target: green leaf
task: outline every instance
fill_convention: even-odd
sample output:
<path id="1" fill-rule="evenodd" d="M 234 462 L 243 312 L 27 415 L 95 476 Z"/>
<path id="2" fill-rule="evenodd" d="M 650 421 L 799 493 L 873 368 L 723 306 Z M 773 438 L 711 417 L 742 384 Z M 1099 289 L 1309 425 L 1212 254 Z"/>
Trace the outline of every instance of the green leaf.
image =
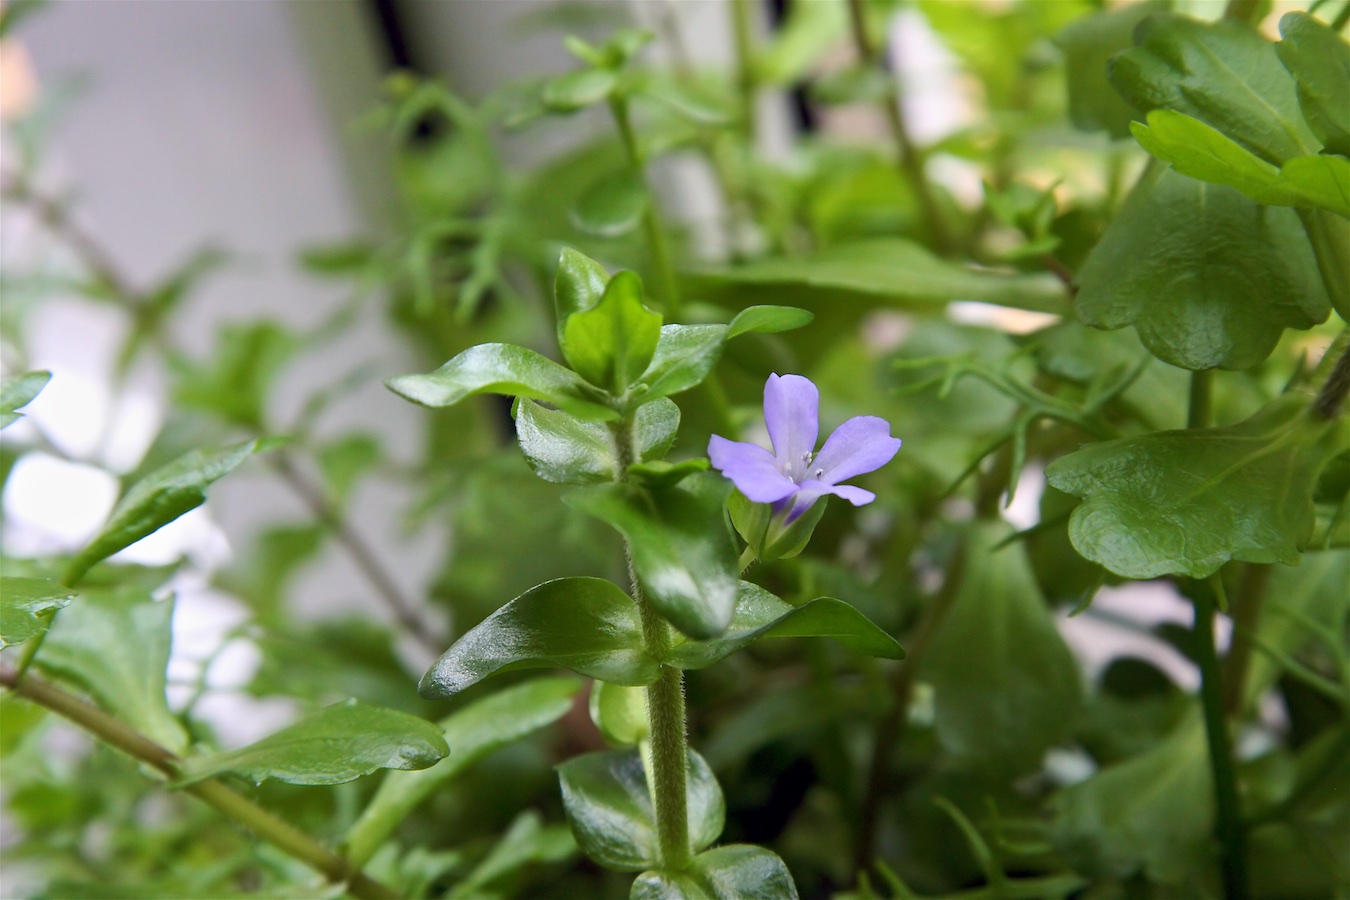
<path id="1" fill-rule="evenodd" d="M 1056 627 L 1052 613 L 1042 597 L 1021 542 L 998 546 L 1013 530 L 1003 522 L 973 522 L 967 535 L 959 584 L 951 607 L 934 633 L 921 673 L 934 689 L 936 735 L 942 747 L 953 759 L 1001 774 L 1014 775 L 1038 769 L 1045 751 L 1067 735 L 1082 696 L 1077 662 Z"/>
<path id="2" fill-rule="evenodd" d="M 203 365 L 181 365 L 174 393 L 178 403 L 225 419 L 230 422 L 254 431 L 264 431 L 266 403 L 276 376 L 302 346 L 300 337 L 275 322 L 264 321 L 245 325 L 233 325 L 222 327 L 217 336 L 214 356 Z"/>
<path id="3" fill-rule="evenodd" d="M 170 654 L 174 605 L 173 600 L 155 601 L 141 590 L 133 588 L 105 589 L 82 589 L 80 602 L 66 608 L 52 626 L 36 662 L 45 670 L 76 683 L 93 695 L 101 706 L 133 728 L 172 751 L 181 752 L 187 744 L 187 736 L 179 720 L 167 709 L 165 672 Z"/>
<path id="4" fill-rule="evenodd" d="M 574 249 L 564 248 L 561 252 L 555 277 L 554 294 L 558 341 L 562 342 L 566 322 L 571 315 L 591 309 L 599 303 L 609 279 L 609 274 L 600 264 Z"/>
<path id="5" fill-rule="evenodd" d="M 379 463 L 381 458 L 381 448 L 378 439 L 368 433 L 352 433 L 325 445 L 318 451 L 317 459 L 331 494 L 340 505 L 345 502 L 353 486 L 361 476 Z"/>
<path id="6" fill-rule="evenodd" d="M 1296 11 L 1284 15 L 1278 23 L 1283 40 L 1275 45 L 1277 55 L 1296 81 L 1298 98 L 1305 120 L 1328 152 L 1350 156 L 1350 45 L 1330 27 L 1306 12 Z"/>
<path id="7" fill-rule="evenodd" d="M 645 185 L 640 177 L 632 171 L 622 171 L 601 178 L 586 190 L 571 211 L 571 222 L 583 233 L 606 238 L 617 238 L 637 230 L 649 206 L 650 199 Z"/>
<path id="8" fill-rule="evenodd" d="M 523 668 L 544 667 L 567 668 L 584 675 L 627 685 L 649 684 L 657 678 L 659 666 L 644 650 L 637 608 L 631 598 L 615 585 L 601 578 L 574 577 L 558 579 L 536 586 L 505 605 L 457 640 L 423 677 L 418 690 L 426 698 L 450 696 L 494 674 Z"/>
<path id="9" fill-rule="evenodd" d="M 660 330 L 660 338 L 650 364 L 640 378 L 640 382 L 647 385 L 647 391 L 641 395 L 641 403 L 682 392 L 700 384 L 709 374 L 720 356 L 726 339 L 727 327 L 720 325 L 663 325 Z"/>
<path id="10" fill-rule="evenodd" d="M 594 723 L 608 744 L 617 747 L 632 747 L 648 737 L 650 732 L 644 688 L 625 686 L 597 680 L 593 684 L 589 700 L 589 712 Z"/>
<path id="11" fill-rule="evenodd" d="M 828 637 L 850 649 L 870 656 L 891 659 L 901 659 L 906 654 L 897 642 L 851 605 L 833 598 L 817 598 L 795 607 L 755 584 L 743 581 L 739 585 L 735 611 L 730 625 L 720 637 L 703 641 L 685 641 L 674 646 L 665 662 L 682 669 L 701 669 L 713 664 L 761 638 Z"/>
<path id="12" fill-rule="evenodd" d="M 637 410 L 634 416 L 634 431 L 639 462 L 661 459 L 670 451 L 676 439 L 681 417 L 679 407 L 672 401 L 663 397 L 644 402 Z"/>
<path id="13" fill-rule="evenodd" d="M 676 463 L 660 460 L 644 463 L 636 463 L 628 467 L 627 473 L 634 478 L 644 487 L 651 489 L 665 489 L 677 484 L 685 478 L 696 473 L 708 471 L 711 467 L 707 458 L 693 458 Z"/>
<path id="14" fill-rule="evenodd" d="M 515 405 L 516 434 L 522 449 L 531 467 L 540 478 L 555 483 L 585 484 L 614 481 L 618 473 L 618 463 L 610 430 L 605 424 L 578 418 L 564 411 L 550 409 L 530 400 L 522 398 Z"/>
<path id="15" fill-rule="evenodd" d="M 723 507 L 730 484 L 718 474 L 704 473 L 688 477 L 666 489 L 645 489 L 629 484 L 613 484 L 574 489 L 563 498 L 568 505 L 613 525 L 632 546 L 633 566 L 650 602 L 683 633 L 699 639 L 720 635 L 730 623 L 736 602 L 737 585 L 735 552 L 724 524 Z"/>
<path id="16" fill-rule="evenodd" d="M 1112 138 L 1129 137 L 1131 120 L 1137 116 L 1137 110 L 1117 93 L 1108 80 L 1108 64 L 1112 56 L 1133 46 L 1133 31 L 1143 18 L 1165 7 L 1163 3 L 1147 2 L 1126 5 L 1084 16 L 1070 23 L 1054 39 L 1064 53 L 1070 121 L 1077 129 L 1085 131 L 1105 130 Z"/>
<path id="17" fill-rule="evenodd" d="M 32 401 L 46 385 L 52 376 L 49 371 L 34 371 L 0 380 L 0 430 L 21 418 L 22 414 L 17 411 Z"/>
<path id="18" fill-rule="evenodd" d="M 734 317 L 728 327 L 726 338 L 730 339 L 746 333 L 778 333 L 797 329 L 806 326 L 815 318 L 814 313 L 807 310 L 786 306 L 761 305 L 744 308 Z"/>
<path id="19" fill-rule="evenodd" d="M 1063 287 L 1049 276 L 1008 274 L 979 269 L 941 259 L 918 244 L 899 238 L 875 238 L 832 246 L 805 256 L 768 258 L 742 266 L 699 273 L 691 279 L 698 292 L 710 300 L 743 307 L 746 289 L 752 287 L 779 299 L 821 314 L 840 300 L 861 301 L 917 311 L 929 311 L 953 301 L 970 300 L 1044 312 L 1065 313 L 1068 307 Z"/>
<path id="20" fill-rule="evenodd" d="M 640 378 L 651 363 L 661 337 L 662 316 L 646 308 L 642 300 L 642 282 L 635 273 L 626 270 L 617 273 L 611 278 L 599 303 L 589 310 L 571 315 L 565 325 L 562 346 L 564 355 L 574 370 L 596 386 L 621 395 Z"/>
<path id="21" fill-rule="evenodd" d="M 641 754 L 636 749 L 581 755 L 557 766 L 565 810 L 576 841 L 590 858 L 602 866 L 621 871 L 640 871 L 660 863 L 653 806 Z M 690 846 L 696 852 L 708 846 L 721 834 L 725 819 L 725 802 L 718 782 L 703 758 L 691 750 L 687 770 L 687 804 Z"/>
<path id="22" fill-rule="evenodd" d="M 1101 770 L 1087 780 L 1065 789 L 1052 801 L 1056 814 L 1050 835 L 1057 851 L 1080 873 L 1123 881 L 1142 871 L 1152 882 L 1178 886 L 1210 863 L 1214 798 L 1206 754 L 1205 734 L 1198 710 L 1193 710 L 1166 740 L 1136 757 Z"/>
<path id="23" fill-rule="evenodd" d="M 176 786 L 184 786 L 205 779 L 228 773 L 248 778 L 258 785 L 271 778 L 295 785 L 330 785 L 348 782 L 380 769 L 426 769 L 450 753 L 439 726 L 407 713 L 350 700 L 321 709 L 250 745 L 230 751 L 193 756 L 185 760 Z"/>
<path id="24" fill-rule="evenodd" d="M 1192 370 L 1212 368 L 1246 369 L 1267 358 L 1285 328 L 1306 329 L 1328 317 L 1329 305 L 1309 243 L 1297 214 L 1293 210 L 1263 207 L 1228 187 L 1206 184 L 1163 168 L 1147 177 L 1135 189 L 1080 271 L 1077 310 L 1084 324 L 1107 329 L 1133 324 L 1146 347 L 1163 361 Z"/>
<path id="25" fill-rule="evenodd" d="M 411 772 L 391 772 L 382 781 L 374 796 L 348 832 L 345 840 L 346 856 L 355 867 L 363 865 L 416 807 L 485 756 L 561 719 L 569 709 L 582 684 L 578 679 L 568 676 L 540 678 L 512 686 L 478 700 L 440 721 L 444 739 L 451 749 L 450 754 L 431 767 Z"/>
<path id="26" fill-rule="evenodd" d="M 561 862 L 572 858 L 578 849 L 568 828 L 562 825 L 543 826 L 543 817 L 533 809 L 520 813 L 501 836 L 493 848 L 471 872 L 445 895 L 450 900 L 482 900 L 486 897 L 510 896 L 510 891 L 501 884 L 524 868 L 536 864 Z M 496 891 L 491 888 L 494 884 L 500 885 Z"/>
<path id="27" fill-rule="evenodd" d="M 193 450 L 151 473 L 130 487 L 118 502 L 99 534 L 71 561 L 62 578 L 63 583 L 75 585 L 92 566 L 154 532 L 205 502 L 205 488 L 233 470 L 252 454 L 270 448 L 260 438 L 217 449 Z"/>
<path id="28" fill-rule="evenodd" d="M 1204 123 L 1185 115 L 1167 110 L 1154 110 L 1147 115 L 1148 124 L 1133 123 L 1131 127 L 1140 144 L 1153 155 L 1170 163 L 1178 172 L 1206 182 L 1229 185 L 1261 204 L 1326 208 L 1350 218 L 1350 160 L 1336 156 L 1304 156 L 1291 158 L 1280 168 L 1271 165 Z"/>
<path id="29" fill-rule="evenodd" d="M 1075 548 L 1085 557 L 1124 577 L 1142 579 L 1174 574 L 1206 579 L 1231 559 L 1253 562 L 1297 564 L 1314 527 L 1313 491 L 1322 466 L 1346 446 L 1345 429 L 1310 415 L 1306 398 L 1291 394 L 1282 396 L 1239 425 L 1220 428 L 1165 431 L 1090 445 L 1051 464 L 1046 473 L 1050 485 L 1085 500 L 1072 514 L 1068 532 Z"/>
<path id="30" fill-rule="evenodd" d="M 601 402 L 594 389 L 574 372 L 533 351 L 518 346 L 498 343 L 486 343 L 469 348 L 430 374 L 398 376 L 387 380 L 386 387 L 410 401 L 433 408 L 450 406 L 474 394 L 493 393 L 544 400 L 583 418 L 610 419 L 619 417 L 615 411 Z"/>
<path id="31" fill-rule="evenodd" d="M 607 99 L 618 84 L 618 74 L 608 69 L 589 68 L 566 73 L 550 78 L 543 86 L 540 99 L 545 108 L 554 112 L 570 113 Z"/>
<path id="32" fill-rule="evenodd" d="M 783 861 L 769 849 L 753 845 L 731 844 L 698 854 L 686 870 L 679 872 L 656 870 L 643 873 L 634 881 L 629 900 L 688 900 L 692 898 L 712 898 L 716 900 L 795 900 L 798 894 L 790 873 Z"/>
<path id="33" fill-rule="evenodd" d="M 1113 58 L 1109 80 L 1139 110 L 1168 109 L 1192 116 L 1222 132 L 1268 162 L 1279 165 L 1287 159 L 1318 151 L 1318 142 L 1308 130 L 1300 112 L 1293 79 L 1280 62 L 1273 44 L 1247 25 L 1229 19 L 1202 22 L 1177 15 L 1163 14 L 1147 17 L 1136 30 L 1136 47 Z"/>
<path id="34" fill-rule="evenodd" d="M 0 649 L 20 644 L 46 631 L 50 625 L 55 611 L 66 606 L 75 595 L 73 591 L 51 579 L 0 576 Z"/>

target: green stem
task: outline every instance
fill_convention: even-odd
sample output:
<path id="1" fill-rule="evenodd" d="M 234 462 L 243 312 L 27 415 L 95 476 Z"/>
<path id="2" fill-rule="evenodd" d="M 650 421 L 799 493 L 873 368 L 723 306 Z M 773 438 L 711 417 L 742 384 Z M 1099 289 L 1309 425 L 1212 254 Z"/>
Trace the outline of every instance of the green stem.
<path id="1" fill-rule="evenodd" d="M 312 838 L 217 780 L 209 779 L 186 786 L 183 790 L 205 802 L 287 854 L 321 873 L 332 882 L 345 883 L 352 897 L 388 900 L 401 895 L 352 867 L 341 857 L 321 845 Z M 157 770 L 171 780 L 179 775 L 182 759 L 103 711 L 56 686 L 32 676 L 21 680 L 17 671 L 9 667 L 0 667 L 0 684 L 17 694 L 69 720 L 111 746 Z"/>
<path id="2" fill-rule="evenodd" d="M 668 244 L 657 214 L 654 198 L 648 188 L 649 200 L 643 216 L 642 224 L 656 279 L 661 286 L 666 309 L 673 317 L 678 317 L 683 309 Z M 639 180 L 646 184 L 645 161 L 632 126 L 626 97 L 615 96 L 610 99 L 609 105 L 632 171 Z"/>
<path id="3" fill-rule="evenodd" d="M 1334 214 L 1324 210 L 1297 209 L 1298 214 L 1312 247 L 1319 272 L 1332 306 L 1344 319 L 1350 316 L 1350 223 Z M 1350 1 L 1345 9 L 1350 12 Z"/>
<path id="4" fill-rule="evenodd" d="M 1211 388 L 1212 384 L 1212 370 L 1201 370 L 1191 372 L 1187 427 L 1193 429 L 1201 429 L 1209 427 L 1212 416 Z"/>
<path id="5" fill-rule="evenodd" d="M 737 74 L 737 84 L 741 105 L 741 123 L 744 136 L 748 144 L 753 146 L 757 132 L 756 81 L 753 67 L 752 0 L 731 0 L 732 21 L 735 43 L 735 58 Z"/>

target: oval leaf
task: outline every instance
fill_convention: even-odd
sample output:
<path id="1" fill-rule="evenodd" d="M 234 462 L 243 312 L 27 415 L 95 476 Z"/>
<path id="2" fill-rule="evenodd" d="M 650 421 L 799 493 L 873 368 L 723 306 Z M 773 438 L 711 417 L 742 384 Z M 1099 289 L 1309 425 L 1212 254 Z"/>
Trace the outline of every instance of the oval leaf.
<path id="1" fill-rule="evenodd" d="M 798 329 L 810 323 L 816 317 L 810 311 L 794 307 L 786 306 L 761 305 L 748 307 L 740 311 L 732 320 L 728 327 L 727 340 L 746 333 L 778 333 Z"/>
<path id="2" fill-rule="evenodd" d="M 230 772 L 258 783 L 271 779 L 299 785 L 330 785 L 348 782 L 380 769 L 425 769 L 446 756 L 450 752 L 439 726 L 403 712 L 349 701 L 317 711 L 251 745 L 231 751 L 190 757 L 184 763 L 178 787 Z"/>
<path id="3" fill-rule="evenodd" d="M 542 88 L 540 99 L 545 108 L 555 112 L 572 112 L 599 102 L 607 98 L 619 81 L 616 73 L 607 69 L 589 68 L 566 73 L 549 79 Z"/>
<path id="4" fill-rule="evenodd" d="M 426 698 L 450 696 L 498 672 L 535 667 L 560 667 L 603 680 L 630 685 L 650 684 L 659 674 L 659 664 L 644 651 L 638 610 L 630 597 L 614 584 L 601 578 L 576 577 L 558 579 L 541 584 L 512 600 L 461 637 L 422 678 L 418 691 Z"/>
<path id="5" fill-rule="evenodd" d="M 50 579 L 42 579 L 0 576 L 0 649 L 22 643 L 46 631 L 50 625 L 55 611 L 66 606 L 75 595 L 73 591 Z"/>
<path id="6" fill-rule="evenodd" d="M 564 248 L 561 252 L 554 282 L 555 311 L 557 319 L 557 335 L 561 344 L 567 319 L 572 315 L 592 308 L 601 300 L 610 275 L 598 262 L 571 248 Z"/>
<path id="7" fill-rule="evenodd" d="M 521 398 L 515 406 L 516 434 L 522 449 L 531 467 L 540 478 L 555 483 L 587 484 L 614 481 L 618 473 L 618 465 L 610 429 L 603 423 L 581 419 L 561 410 L 549 409 L 529 399 Z"/>
<path id="8" fill-rule="evenodd" d="M 641 403 L 682 392 L 700 384 L 709 374 L 719 358 L 726 340 L 727 327 L 720 325 L 664 325 L 660 330 L 660 337 L 652 361 L 639 380 L 648 387 L 641 397 Z"/>
<path id="9" fill-rule="evenodd" d="M 638 175 L 628 170 L 600 179 L 584 192 L 570 212 L 571 221 L 582 232 L 603 238 L 618 238 L 637 229 L 648 209 L 650 201 L 646 187 Z"/>
<path id="10" fill-rule="evenodd" d="M 654 871 L 644 872 L 634 881 L 629 900 L 684 900 L 697 897 L 718 900 L 796 900 L 798 894 L 791 875 L 783 861 L 771 851 L 760 846 L 731 844 L 707 851 L 695 857 L 688 869 L 682 872 Z"/>
<path id="11" fill-rule="evenodd" d="M 1328 152 L 1345 156 L 1350 155 L 1350 44 L 1330 27 L 1306 12 L 1298 11 L 1285 14 L 1280 20 L 1279 29 L 1283 40 L 1274 46 L 1281 61 L 1296 80 L 1298 99 L 1305 119 Z"/>
<path id="12" fill-rule="evenodd" d="M 562 346 L 565 357 L 576 372 L 598 387 L 619 395 L 639 379 L 652 361 L 661 333 L 662 316 L 646 308 L 642 300 L 642 282 L 632 271 L 620 271 L 612 277 L 599 303 L 591 309 L 571 315 L 565 326 Z"/>

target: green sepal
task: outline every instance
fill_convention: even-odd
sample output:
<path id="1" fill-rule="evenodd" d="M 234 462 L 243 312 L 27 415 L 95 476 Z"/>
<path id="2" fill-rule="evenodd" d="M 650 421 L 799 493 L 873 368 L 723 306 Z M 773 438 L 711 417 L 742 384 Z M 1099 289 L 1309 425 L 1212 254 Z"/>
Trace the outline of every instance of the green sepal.
<path id="1" fill-rule="evenodd" d="M 419 693 L 428 699 L 452 695 L 492 675 L 523 668 L 551 667 L 566 668 L 586 676 L 628 685 L 648 685 L 659 676 L 659 663 L 645 651 L 637 608 L 628 595 L 610 581 L 589 577 L 571 577 L 542 583 L 514 599 L 458 639 L 420 680 Z"/>
<path id="2" fill-rule="evenodd" d="M 721 634 L 730 622 L 736 601 L 736 561 L 731 539 L 724 525 L 723 505 L 731 484 L 715 473 L 700 473 L 685 478 L 672 487 L 645 489 L 633 484 L 600 485 L 572 490 L 563 498 L 568 505 L 612 525 L 631 545 L 634 568 L 649 601 L 679 630 L 694 638 L 709 638 Z"/>
<path id="3" fill-rule="evenodd" d="M 606 742 L 615 747 L 634 747 L 650 735 L 644 688 L 627 686 L 603 681 L 594 681 L 588 703 L 590 716 Z"/>
<path id="4" fill-rule="evenodd" d="M 447 756 L 450 750 L 439 726 L 407 713 L 350 700 L 317 711 L 252 744 L 224 752 L 192 756 L 183 761 L 176 788 L 228 773 L 245 777 L 257 784 L 270 779 L 298 785 L 330 785 L 348 782 L 380 769 L 425 769 Z"/>
<path id="5" fill-rule="evenodd" d="M 24 416 L 18 410 L 33 401 L 53 376 L 47 370 L 29 372 L 0 380 L 0 430 Z"/>
<path id="6" fill-rule="evenodd" d="M 588 754 L 574 758 L 558 766 L 565 812 L 579 847 L 597 864 L 620 871 L 639 871 L 661 865 L 653 805 L 641 753 L 635 749 Z M 725 823 L 725 804 L 720 786 L 704 758 L 691 750 L 686 775 L 687 807 L 690 847 L 697 853 L 719 837 Z"/>
<path id="7" fill-rule="evenodd" d="M 51 579 L 0 576 L 0 649 L 20 644 L 45 632 L 49 628 L 55 611 L 67 606 L 76 593 Z"/>
<path id="8" fill-rule="evenodd" d="M 233 470 L 252 454 L 270 449 L 276 443 L 262 439 L 255 439 L 218 449 L 193 450 L 151 473 L 130 487 L 115 506 L 99 534 L 71 560 L 61 579 L 65 584 L 75 585 L 92 566 L 154 532 L 205 502 L 205 488 Z"/>
<path id="9" fill-rule="evenodd" d="M 385 383 L 390 390 L 415 403 L 434 408 L 450 406 L 474 394 L 491 393 L 532 398 L 546 401 L 583 418 L 606 420 L 617 418 L 619 413 L 603 403 L 602 397 L 581 376 L 534 351 L 510 344 L 488 343 L 470 347 L 431 373 L 399 376 L 388 379 Z"/>
<path id="10" fill-rule="evenodd" d="M 1306 12 L 1294 11 L 1281 16 L 1279 29 L 1283 39 L 1275 45 L 1277 55 L 1296 81 L 1298 99 L 1304 118 L 1327 152 L 1350 157 L 1350 43 L 1329 26 Z"/>
<path id="11" fill-rule="evenodd" d="M 709 850 L 697 855 L 683 871 L 651 870 L 638 875 L 630 891 L 630 900 L 760 900 L 796 900 L 798 894 L 791 875 L 784 862 L 770 850 L 755 845 L 731 844 Z"/>
<path id="12" fill-rule="evenodd" d="M 713 664 L 761 638 L 829 637 L 851 650 L 875 657 L 891 659 L 904 659 L 905 653 L 896 640 L 873 623 L 853 606 L 833 598 L 817 598 L 795 607 L 755 584 L 743 581 L 739 585 L 736 607 L 731 623 L 721 636 L 710 640 L 680 642 L 673 647 L 664 661 L 670 665 L 683 669 L 701 669 Z"/>
<path id="13" fill-rule="evenodd" d="M 785 516 L 775 515 L 771 504 L 753 503 L 738 490 L 732 492 L 728 500 L 728 508 L 733 525 L 741 536 L 754 551 L 756 560 L 766 562 L 795 557 L 804 550 L 827 507 L 827 498 L 821 498 L 791 523 L 787 523 Z"/>
<path id="14" fill-rule="evenodd" d="M 661 335 L 662 316 L 647 309 L 642 302 L 642 282 L 634 272 L 624 270 L 617 273 L 610 279 L 600 301 L 591 309 L 572 314 L 564 326 L 562 349 L 565 357 L 574 370 L 592 384 L 616 394 L 622 394 L 641 377 L 653 360 Z"/>
<path id="15" fill-rule="evenodd" d="M 1084 499 L 1068 522 L 1071 541 L 1081 555 L 1124 577 L 1144 580 L 1172 574 L 1206 579 L 1230 560 L 1297 565 L 1316 523 L 1313 494 L 1322 466 L 1350 443 L 1344 421 L 1325 421 L 1311 414 L 1307 397 L 1286 393 L 1239 425 L 1219 428 L 1165 431 L 1089 445 L 1052 463 L 1046 474 L 1050 485 Z"/>

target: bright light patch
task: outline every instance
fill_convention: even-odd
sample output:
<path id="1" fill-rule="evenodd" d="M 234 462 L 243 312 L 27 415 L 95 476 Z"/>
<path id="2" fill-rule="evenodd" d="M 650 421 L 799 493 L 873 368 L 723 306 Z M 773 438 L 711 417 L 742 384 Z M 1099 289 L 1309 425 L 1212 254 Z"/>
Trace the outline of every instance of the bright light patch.
<path id="1" fill-rule="evenodd" d="M 119 487 L 112 475 L 91 466 L 69 462 L 42 452 L 33 452 L 20 457 L 5 487 L 3 503 L 6 520 L 4 539 L 6 551 L 16 556 L 30 556 L 74 551 L 88 542 L 102 526 L 117 499 Z"/>

